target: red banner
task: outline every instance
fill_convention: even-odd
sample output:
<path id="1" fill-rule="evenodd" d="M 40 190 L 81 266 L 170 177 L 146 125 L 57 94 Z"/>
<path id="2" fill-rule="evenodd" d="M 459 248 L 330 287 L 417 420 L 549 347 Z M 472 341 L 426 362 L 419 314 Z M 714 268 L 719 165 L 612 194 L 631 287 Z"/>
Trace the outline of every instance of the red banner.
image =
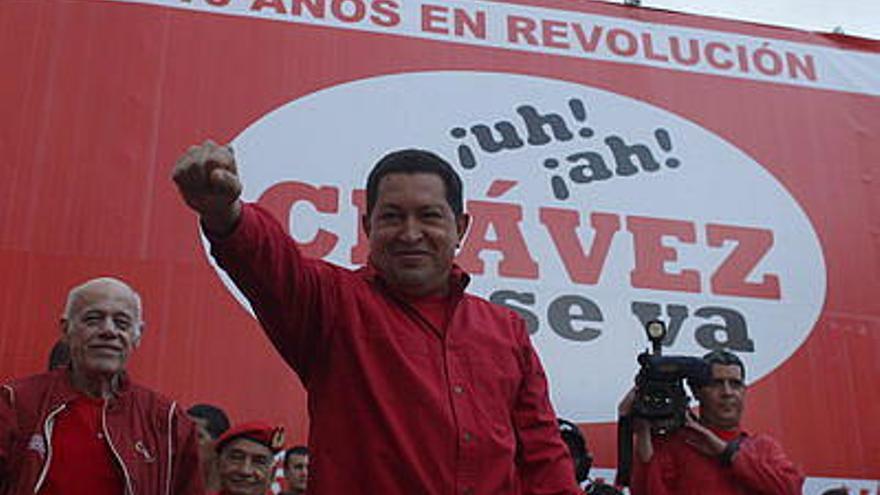
<path id="1" fill-rule="evenodd" d="M 40 372 L 59 333 L 58 322 L 68 288 L 96 275 L 115 275 L 131 283 L 143 296 L 147 330 L 131 365 L 136 379 L 182 401 L 219 403 L 237 420 L 263 419 L 287 423 L 292 439 L 305 441 L 307 422 L 303 388 L 268 343 L 236 291 L 211 267 L 194 216 L 180 200 L 168 176 L 175 160 L 189 145 L 210 138 L 235 144 L 247 198 L 271 208 L 310 254 L 354 267 L 365 253 L 357 222 L 366 170 L 384 151 L 409 145 L 436 149 L 462 173 L 475 222 L 457 260 L 474 275 L 474 291 L 523 313 L 547 370 L 558 412 L 585 425 L 599 467 L 614 467 L 614 404 L 633 380 L 636 354 L 647 345 L 640 325 L 655 316 L 666 319 L 675 333 L 668 353 L 697 355 L 720 345 L 740 353 L 748 367 L 747 429 L 773 434 L 811 477 L 808 494 L 847 478 L 853 488 L 874 489 L 880 476 L 880 386 L 880 43 L 610 4 L 553 0 L 482 1 L 374 0 L 8 0 L 0 3 L 0 112 L 5 118 L 0 145 L 5 180 L 0 183 L 0 357 L 0 379 Z"/>

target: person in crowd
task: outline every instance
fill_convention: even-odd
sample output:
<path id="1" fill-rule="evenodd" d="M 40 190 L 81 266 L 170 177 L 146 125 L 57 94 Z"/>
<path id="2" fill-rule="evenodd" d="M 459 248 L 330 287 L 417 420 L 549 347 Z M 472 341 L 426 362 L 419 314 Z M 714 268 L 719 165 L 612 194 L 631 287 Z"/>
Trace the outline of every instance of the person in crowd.
<path id="1" fill-rule="evenodd" d="M 70 365 L 50 372 L 11 381 L 0 387 L 0 493 L 5 495 L 20 494 L 110 495 L 203 494 L 195 428 L 173 401 L 134 383 L 126 373 L 126 363 L 139 344 L 144 332 L 141 298 L 131 287 L 116 278 L 95 278 L 70 290 L 60 324 L 63 340 L 70 350 Z"/>
<path id="2" fill-rule="evenodd" d="M 558 418 L 560 435 L 567 446 L 573 463 L 576 480 L 586 495 L 619 495 L 623 494 L 616 487 L 607 484 L 601 480 L 591 480 L 589 475 L 593 461 L 593 457 L 588 448 L 586 439 L 578 426 L 571 422 L 562 418 Z"/>
<path id="3" fill-rule="evenodd" d="M 274 456 L 283 449 L 284 438 L 282 428 L 271 426 L 263 422 L 249 422 L 232 427 L 219 437 L 215 444 L 220 485 L 219 495 L 266 495 L 273 480 Z"/>
<path id="4" fill-rule="evenodd" d="M 219 477 L 217 472 L 216 457 L 213 443 L 229 428 L 230 424 L 227 414 L 220 408 L 209 404 L 197 404 L 186 410 L 187 415 L 196 426 L 199 444 L 201 463 L 201 469 L 206 490 L 211 491 L 219 491 Z"/>
<path id="5" fill-rule="evenodd" d="M 290 448 L 285 452 L 284 461 L 284 471 L 285 479 L 289 489 L 281 495 L 305 495 L 308 483 L 309 461 L 309 449 L 305 446 L 300 445 Z"/>
<path id="6" fill-rule="evenodd" d="M 562 418 L 558 418 L 559 430 L 562 438 L 568 448 L 571 459 L 573 463 L 575 478 L 579 485 L 583 487 L 587 482 L 589 478 L 589 472 L 592 466 L 593 458 L 587 447 L 586 439 L 576 424 Z"/>
<path id="7" fill-rule="evenodd" d="M 58 340 L 53 346 L 50 352 L 48 363 L 48 371 L 52 371 L 58 368 L 68 367 L 70 360 L 70 353 L 69 346 L 62 340 Z"/>
<path id="8" fill-rule="evenodd" d="M 699 419 L 688 413 L 684 426 L 664 437 L 652 437 L 650 425 L 644 419 L 634 423 L 635 450 L 631 485 L 632 495 L 693 495 L 710 493 L 714 495 L 748 495 L 752 494 L 801 495 L 804 475 L 786 456 L 779 444 L 768 435 L 751 435 L 741 428 L 741 421 L 746 399 L 745 366 L 735 354 L 725 351 L 713 351 L 702 358 L 710 365 L 711 379 L 705 384 L 689 384 L 699 403 Z M 633 389 L 621 403 L 619 411 L 622 416 L 631 414 L 635 393 Z"/>
<path id="9" fill-rule="evenodd" d="M 369 242 L 369 265 L 353 270 L 302 256 L 295 242 L 266 210 L 240 200 L 241 187 L 232 148 L 208 141 L 190 148 L 175 164 L 173 178 L 186 204 L 197 212 L 215 260 L 231 277 L 250 302 L 267 336 L 307 389 L 310 418 L 311 474 L 308 491 L 314 495 L 357 493 L 365 489 L 386 495 L 451 493 L 474 494 L 574 494 L 578 492 L 568 454 L 558 432 L 542 365 L 530 342 L 525 323 L 519 314 L 466 292 L 469 276 L 452 261 L 471 219 L 463 208 L 461 178 L 443 158 L 421 149 L 391 152 L 376 163 L 367 180 L 366 211 L 360 222 Z"/>

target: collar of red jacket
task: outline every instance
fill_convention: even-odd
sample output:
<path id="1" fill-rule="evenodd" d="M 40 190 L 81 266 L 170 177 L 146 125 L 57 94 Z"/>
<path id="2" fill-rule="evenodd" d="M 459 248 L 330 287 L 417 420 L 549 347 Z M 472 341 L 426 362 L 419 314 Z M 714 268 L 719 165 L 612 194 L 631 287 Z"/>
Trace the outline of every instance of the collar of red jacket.
<path id="1" fill-rule="evenodd" d="M 465 272 L 459 265 L 453 263 L 450 273 L 449 281 L 450 295 L 458 295 L 464 292 L 470 281 L 470 275 Z M 383 287 L 393 291 L 393 289 L 387 282 L 381 271 L 370 261 L 363 267 L 364 275 L 368 281 L 378 283 Z"/>
<path id="2" fill-rule="evenodd" d="M 52 395 L 52 408 L 76 399 L 84 394 L 80 391 L 74 388 L 71 381 L 70 372 L 69 368 L 60 368 L 48 373 L 54 378 L 54 383 Z M 119 386 L 114 397 L 117 400 L 126 396 L 131 387 L 131 381 L 127 373 L 124 370 L 119 377 Z M 111 404 L 116 401 L 111 399 Z"/>

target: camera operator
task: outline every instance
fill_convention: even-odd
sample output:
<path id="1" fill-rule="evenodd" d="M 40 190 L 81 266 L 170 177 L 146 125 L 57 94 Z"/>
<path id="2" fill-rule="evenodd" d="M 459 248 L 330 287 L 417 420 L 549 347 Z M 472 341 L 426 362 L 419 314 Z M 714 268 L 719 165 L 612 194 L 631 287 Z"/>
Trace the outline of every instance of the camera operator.
<path id="1" fill-rule="evenodd" d="M 748 435 L 740 426 L 746 392 L 744 364 L 736 355 L 726 351 L 713 351 L 702 358 L 711 367 L 711 378 L 707 384 L 688 383 L 700 404 L 700 417 L 696 418 L 689 410 L 683 426 L 665 436 L 652 436 L 650 423 L 640 418 L 632 418 L 634 447 L 631 486 L 631 495 L 686 495 L 690 494 L 737 495 L 761 494 L 772 495 L 801 495 L 804 476 L 786 457 L 779 444 L 767 435 Z M 620 418 L 629 418 L 637 392 L 633 388 L 619 405 Z"/>

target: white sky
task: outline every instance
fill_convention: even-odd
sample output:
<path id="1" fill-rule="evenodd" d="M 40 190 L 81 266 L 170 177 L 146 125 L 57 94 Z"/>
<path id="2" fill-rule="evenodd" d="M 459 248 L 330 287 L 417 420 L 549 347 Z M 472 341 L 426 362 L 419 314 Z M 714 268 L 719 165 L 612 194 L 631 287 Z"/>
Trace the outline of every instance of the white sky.
<path id="1" fill-rule="evenodd" d="M 738 19 L 811 31 L 830 32 L 837 26 L 841 26 L 845 34 L 876 39 L 880 39 L 880 0 L 642 0 L 642 6 L 718 17 Z M 622 4 L 624 0 L 602 0 L 607 2 Z"/>

